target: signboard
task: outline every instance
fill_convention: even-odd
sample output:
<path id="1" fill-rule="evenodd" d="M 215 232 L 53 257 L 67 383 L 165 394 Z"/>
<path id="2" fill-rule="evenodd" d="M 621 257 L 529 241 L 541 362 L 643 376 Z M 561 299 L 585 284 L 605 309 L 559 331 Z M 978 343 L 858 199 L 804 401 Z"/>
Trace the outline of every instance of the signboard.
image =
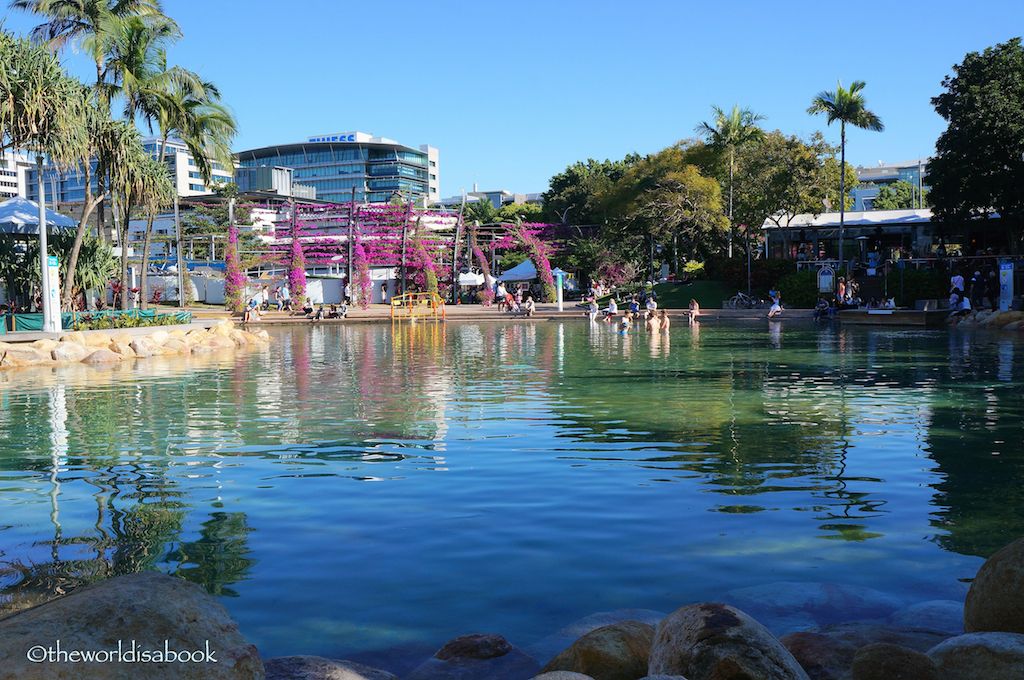
<path id="1" fill-rule="evenodd" d="M 57 256 L 47 256 L 47 263 L 48 277 L 46 295 L 48 296 L 50 308 L 53 312 L 54 321 L 56 328 L 51 330 L 60 330 L 61 323 L 59 281 L 60 283 L 59 264 L 59 260 Z"/>
<path id="2" fill-rule="evenodd" d="M 829 266 L 823 266 L 818 272 L 818 293 L 832 293 L 835 288 L 835 271 Z"/>
<path id="3" fill-rule="evenodd" d="M 355 132 L 350 133 L 343 133 L 328 135 L 309 137 L 308 142 L 353 142 L 357 141 Z"/>
<path id="4" fill-rule="evenodd" d="M 1000 290 L 999 307 L 1000 311 L 1008 311 L 1011 309 L 1014 293 L 1013 287 L 1014 281 L 1014 263 L 1012 261 L 1000 263 L 1000 270 L 999 274 Z"/>

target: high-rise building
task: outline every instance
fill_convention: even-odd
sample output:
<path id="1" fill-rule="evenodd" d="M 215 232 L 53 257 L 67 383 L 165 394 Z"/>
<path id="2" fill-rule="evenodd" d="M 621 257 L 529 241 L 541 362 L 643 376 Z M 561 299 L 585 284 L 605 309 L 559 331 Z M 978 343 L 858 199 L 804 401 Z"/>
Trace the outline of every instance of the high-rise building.
<path id="1" fill-rule="evenodd" d="M 164 160 L 172 175 L 179 197 L 188 197 L 212 193 L 215 185 L 234 181 L 232 173 L 216 162 L 212 162 L 212 181 L 209 187 L 203 179 L 192 155 L 180 140 L 168 140 L 163 150 Z M 79 203 L 85 200 L 85 174 L 82 167 L 70 168 L 60 168 L 46 164 L 43 169 L 44 189 L 47 202 L 68 203 Z M 27 172 L 27 198 L 37 201 L 36 169 L 32 165 Z M 160 140 L 156 138 L 143 139 L 143 148 L 154 158 L 160 154 Z M 92 159 L 91 166 L 93 170 L 91 178 L 92 192 L 97 192 L 96 161 Z"/>
<path id="2" fill-rule="evenodd" d="M 0 201 L 19 196 L 26 197 L 26 187 L 27 171 L 33 162 L 27 153 L 8 150 L 0 154 Z"/>
<path id="3" fill-rule="evenodd" d="M 361 132 L 347 132 L 312 136 L 305 142 L 274 145 L 237 152 L 238 168 L 280 167 L 293 169 L 294 183 L 315 187 L 317 199 L 335 202 L 350 201 L 354 189 L 357 202 L 387 202 L 398 196 L 419 203 L 432 204 L 440 199 L 439 153 L 437 148 L 426 145 L 415 148 L 403 145 L 393 140 Z"/>

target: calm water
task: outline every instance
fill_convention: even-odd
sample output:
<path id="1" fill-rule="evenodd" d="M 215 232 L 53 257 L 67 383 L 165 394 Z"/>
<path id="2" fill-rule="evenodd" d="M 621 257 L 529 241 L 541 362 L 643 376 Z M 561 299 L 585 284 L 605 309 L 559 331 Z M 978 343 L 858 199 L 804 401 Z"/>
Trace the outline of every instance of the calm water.
<path id="1" fill-rule="evenodd" d="M 627 607 L 669 610 L 690 600 L 719 599 L 729 589 L 784 580 L 833 581 L 873 587 L 903 599 L 960 598 L 983 557 L 1024 532 L 1024 343 L 1003 335 L 814 328 L 794 324 L 676 327 L 669 338 L 625 337 L 584 322 L 294 328 L 277 332 L 272 349 L 239 356 L 149 360 L 110 369 L 78 368 L 0 374 L 0 607 L 22 606 L 90 579 L 149 568 L 176 573 L 216 593 L 264 654 L 338 654 L 418 643 L 435 644 L 467 631 L 497 631 L 524 645 L 589 612 Z"/>

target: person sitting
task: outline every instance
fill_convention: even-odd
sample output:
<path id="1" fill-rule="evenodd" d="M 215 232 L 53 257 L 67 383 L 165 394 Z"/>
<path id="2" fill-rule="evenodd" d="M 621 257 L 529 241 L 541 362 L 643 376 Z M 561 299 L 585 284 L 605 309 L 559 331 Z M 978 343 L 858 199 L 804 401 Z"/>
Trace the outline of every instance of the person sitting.
<path id="1" fill-rule="evenodd" d="M 507 293 L 505 297 L 505 307 L 508 312 L 514 315 L 521 313 L 521 308 L 515 297 L 512 293 Z"/>
<path id="2" fill-rule="evenodd" d="M 612 321 L 618 314 L 618 307 L 614 297 L 611 297 L 605 310 L 604 320 L 608 322 Z"/>
<path id="3" fill-rule="evenodd" d="M 647 300 L 645 306 L 646 310 L 653 315 L 653 313 L 658 309 L 658 305 L 656 300 L 652 294 Z"/>
<path id="4" fill-rule="evenodd" d="M 315 321 L 322 320 L 325 315 L 324 307 L 321 302 L 314 315 L 313 313 L 312 320 Z"/>
<path id="5" fill-rule="evenodd" d="M 340 318 L 338 310 L 337 305 L 331 303 L 327 316 L 328 319 L 335 319 Z"/>
<path id="6" fill-rule="evenodd" d="M 313 314 L 314 308 L 312 303 L 311 298 L 307 297 L 304 304 L 302 308 L 302 314 L 308 318 Z"/>
<path id="7" fill-rule="evenodd" d="M 893 310 L 897 308 L 894 296 L 884 300 L 883 308 Z"/>
<path id="8" fill-rule="evenodd" d="M 343 319 L 347 318 L 348 308 L 349 308 L 347 300 L 343 300 L 339 307 L 339 318 Z"/>
<path id="9" fill-rule="evenodd" d="M 658 322 L 659 320 L 659 328 L 661 332 L 668 332 L 670 329 L 670 319 L 665 309 L 661 309 L 659 312 Z"/>
<path id="10" fill-rule="evenodd" d="M 533 316 L 536 310 L 536 305 L 534 300 L 532 296 L 528 295 L 524 304 L 525 310 L 525 316 L 529 317 Z"/>
<path id="11" fill-rule="evenodd" d="M 782 314 L 783 310 L 781 303 L 781 297 L 779 291 L 774 291 L 775 295 L 772 298 L 772 304 L 767 315 L 767 318 L 773 318 Z"/>
<path id="12" fill-rule="evenodd" d="M 595 322 L 599 311 L 599 307 L 595 299 L 591 299 L 589 305 L 587 314 L 591 323 Z"/>
<path id="13" fill-rule="evenodd" d="M 640 305 L 638 300 L 635 294 L 631 299 L 628 306 L 628 310 L 631 314 L 635 315 L 639 313 L 640 309 Z"/>

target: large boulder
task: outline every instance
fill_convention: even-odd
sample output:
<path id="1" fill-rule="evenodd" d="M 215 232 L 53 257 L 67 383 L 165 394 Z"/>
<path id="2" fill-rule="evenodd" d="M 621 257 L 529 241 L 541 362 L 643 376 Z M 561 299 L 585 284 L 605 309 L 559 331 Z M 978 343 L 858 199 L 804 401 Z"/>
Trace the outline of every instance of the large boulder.
<path id="1" fill-rule="evenodd" d="M 97 680 L 139 678 L 150 680 L 263 680 L 265 670 L 255 647 L 244 639 L 222 605 L 198 586 L 178 578 L 151 572 L 112 578 L 75 591 L 68 595 L 0 620 L 0 680 Z M 119 641 L 125 654 L 130 652 L 133 640 L 139 650 L 153 650 L 162 654 L 164 650 L 197 652 L 194 661 L 189 663 L 162 661 L 143 664 L 119 661 L 66 663 L 29 661 L 30 654 L 47 655 L 59 639 L 62 651 L 94 651 L 117 650 Z"/>
<path id="2" fill-rule="evenodd" d="M 964 616 L 964 603 L 953 600 L 930 600 L 914 604 L 894 612 L 889 618 L 889 622 L 896 627 L 909 628 L 915 628 L 945 632 L 955 635 L 964 632 L 963 626 Z"/>
<path id="3" fill-rule="evenodd" d="M 36 349 L 48 355 L 54 348 L 58 346 L 58 341 L 46 338 L 44 338 L 32 342 L 31 345 Z"/>
<path id="4" fill-rule="evenodd" d="M 91 351 L 84 346 L 73 342 L 59 342 L 56 347 L 51 350 L 51 356 L 54 361 L 63 362 L 79 362 L 87 356 Z"/>
<path id="5" fill-rule="evenodd" d="M 587 633 L 559 654 L 544 667 L 544 671 L 571 671 L 590 675 L 596 680 L 635 680 L 647 672 L 651 647 L 653 642 L 655 629 L 649 624 L 636 621 L 625 621 L 596 629 Z"/>
<path id="6" fill-rule="evenodd" d="M 146 336 L 152 345 L 163 345 L 170 337 L 168 332 L 163 330 L 158 330 L 151 333 Z"/>
<path id="7" fill-rule="evenodd" d="M 110 335 L 104 332 L 95 331 L 91 331 L 83 334 L 84 342 L 85 346 L 96 348 L 105 348 L 111 343 L 112 339 Z"/>
<path id="8" fill-rule="evenodd" d="M 658 626 L 650 656 L 649 673 L 680 674 L 691 680 L 809 680 L 807 675 L 787 649 L 763 626 L 742 611 L 721 603 L 705 603 L 685 606 L 670 614 Z"/>
<path id="9" fill-rule="evenodd" d="M 1003 632 L 1024 633 L 1024 537 L 1000 549 L 983 564 L 976 576 L 967 595 L 964 616 L 964 629 L 968 632 Z"/>
<path id="10" fill-rule="evenodd" d="M 1024 677 L 1024 634 L 1012 633 L 989 632 L 985 633 L 971 633 L 952 638 L 938 645 L 927 653 L 936 664 L 939 669 L 939 677 L 943 680 L 1019 680 Z"/>
<path id="11" fill-rule="evenodd" d="M 120 355 L 124 358 L 134 358 L 136 355 L 135 351 L 131 348 L 130 343 L 124 343 L 114 339 L 111 343 L 108 349 Z"/>
<path id="12" fill-rule="evenodd" d="M 73 343 L 81 345 L 85 345 L 85 333 L 81 331 L 72 331 L 61 336 L 58 342 L 65 343 Z"/>
<path id="13" fill-rule="evenodd" d="M 182 339 L 172 337 L 167 339 L 161 346 L 165 353 L 182 354 L 191 352 L 191 347 Z"/>
<path id="14" fill-rule="evenodd" d="M 798 661 L 812 680 L 850 680 L 849 670 L 858 651 L 870 645 L 881 643 L 896 645 L 924 653 L 950 636 L 948 632 L 911 628 L 905 628 L 875 623 L 855 622 L 822 627 L 814 631 L 802 631 L 789 634 L 779 639 Z"/>
<path id="15" fill-rule="evenodd" d="M 520 680 L 531 677 L 539 671 L 539 664 L 532 658 L 513 646 L 500 635 L 488 634 L 474 634 L 459 637 L 445 644 L 434 656 L 405 676 L 404 680 Z"/>
<path id="16" fill-rule="evenodd" d="M 390 673 L 350 661 L 329 659 L 316 656 L 291 656 L 270 659 L 264 662 L 266 673 L 266 680 L 398 680 L 397 676 Z"/>
<path id="17" fill-rule="evenodd" d="M 106 348 L 101 348 L 92 352 L 82 359 L 82 363 L 93 365 L 110 364 L 122 361 L 122 356 Z"/>
<path id="18" fill-rule="evenodd" d="M 155 348 L 151 342 L 145 337 L 135 337 L 129 345 L 137 357 L 146 358 L 159 353 L 158 348 Z"/>
<path id="19" fill-rule="evenodd" d="M 939 680 L 937 667 L 928 656 L 920 652 L 896 645 L 877 643 L 865 647 L 858 651 L 853 661 L 851 670 L 852 680 Z"/>
<path id="20" fill-rule="evenodd" d="M 34 347 L 28 344 L 14 343 L 0 343 L 0 368 L 12 368 L 36 365 L 49 363 L 52 361 L 50 353 L 45 353 Z"/>
<path id="21" fill-rule="evenodd" d="M 638 621 L 652 625 L 657 625 L 667 614 L 653 609 L 625 609 L 597 612 L 577 620 L 565 626 L 554 633 L 526 647 L 524 651 L 544 664 L 587 633 L 601 627 L 624 621 Z"/>

